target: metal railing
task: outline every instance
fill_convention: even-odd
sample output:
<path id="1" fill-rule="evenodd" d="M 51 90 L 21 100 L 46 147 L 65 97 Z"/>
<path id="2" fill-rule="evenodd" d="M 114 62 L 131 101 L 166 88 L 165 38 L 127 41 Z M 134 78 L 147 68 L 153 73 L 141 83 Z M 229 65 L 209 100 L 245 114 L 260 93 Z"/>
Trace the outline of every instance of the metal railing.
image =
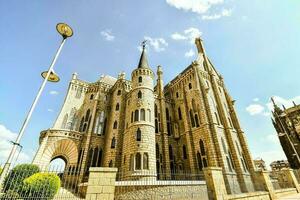
<path id="1" fill-rule="evenodd" d="M 18 171 L 10 170 L 3 183 L 1 186 L 0 199 L 38 199 L 84 199 L 84 196 L 86 188 L 83 184 L 80 184 L 83 176 L 82 177 L 83 172 L 81 172 L 74 170 L 65 170 L 60 167 L 55 167 L 50 169 L 41 171 L 35 171 L 31 169 L 24 170 Z"/>

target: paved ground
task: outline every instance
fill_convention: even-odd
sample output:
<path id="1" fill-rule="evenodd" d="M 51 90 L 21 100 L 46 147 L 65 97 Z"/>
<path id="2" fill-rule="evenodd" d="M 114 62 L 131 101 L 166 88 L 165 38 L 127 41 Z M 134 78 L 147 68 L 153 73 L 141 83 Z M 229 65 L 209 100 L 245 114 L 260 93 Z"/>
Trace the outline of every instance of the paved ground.
<path id="1" fill-rule="evenodd" d="M 291 195 L 279 198 L 279 200 L 300 200 L 300 193 L 292 195 Z"/>

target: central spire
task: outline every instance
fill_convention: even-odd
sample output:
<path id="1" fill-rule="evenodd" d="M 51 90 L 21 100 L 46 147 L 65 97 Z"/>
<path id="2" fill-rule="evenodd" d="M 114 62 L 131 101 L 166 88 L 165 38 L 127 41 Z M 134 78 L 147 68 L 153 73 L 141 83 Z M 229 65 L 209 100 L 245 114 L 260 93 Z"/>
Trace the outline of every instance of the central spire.
<path id="1" fill-rule="evenodd" d="M 148 62 L 145 50 L 146 46 L 147 39 L 146 41 L 145 39 L 142 43 L 142 53 L 139 61 L 138 68 L 149 68 Z"/>

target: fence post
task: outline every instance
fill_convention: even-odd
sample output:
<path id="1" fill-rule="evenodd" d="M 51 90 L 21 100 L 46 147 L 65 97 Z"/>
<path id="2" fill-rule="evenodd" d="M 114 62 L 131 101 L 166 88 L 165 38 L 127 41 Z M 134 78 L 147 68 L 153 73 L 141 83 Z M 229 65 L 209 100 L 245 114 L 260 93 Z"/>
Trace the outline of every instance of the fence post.
<path id="1" fill-rule="evenodd" d="M 269 175 L 269 172 L 264 170 L 259 170 L 261 171 L 256 171 L 257 174 L 256 179 L 257 179 L 256 182 L 259 183 L 263 183 L 263 184 L 265 188 L 264 188 L 269 194 L 271 200 L 276 199 L 275 192 L 271 179 Z"/>
<path id="2" fill-rule="evenodd" d="M 114 198 L 115 186 L 116 174 L 118 170 L 117 168 L 96 167 L 91 167 L 89 170 L 89 176 L 87 190 L 86 196 L 85 200 L 113 200 Z"/>
<path id="3" fill-rule="evenodd" d="M 203 169 L 205 177 L 207 187 L 209 191 L 208 190 L 209 199 L 218 200 L 227 200 L 228 198 L 227 192 L 226 190 L 225 183 L 223 177 L 222 168 L 216 167 L 208 167 Z"/>
<path id="4" fill-rule="evenodd" d="M 286 176 L 288 183 L 295 187 L 297 191 L 297 193 L 300 193 L 300 189 L 299 184 L 292 169 L 286 168 L 288 169 L 282 169 L 281 172 Z"/>

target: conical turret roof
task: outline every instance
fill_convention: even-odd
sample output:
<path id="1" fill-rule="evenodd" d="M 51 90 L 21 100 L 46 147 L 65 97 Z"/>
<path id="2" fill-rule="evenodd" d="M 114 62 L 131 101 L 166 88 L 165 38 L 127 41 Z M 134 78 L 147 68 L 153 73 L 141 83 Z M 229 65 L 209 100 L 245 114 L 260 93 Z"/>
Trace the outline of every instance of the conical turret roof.
<path id="1" fill-rule="evenodd" d="M 143 47 L 141 55 L 138 66 L 138 68 L 150 68 L 148 62 L 146 53 L 145 48 L 145 43 L 143 43 Z"/>

